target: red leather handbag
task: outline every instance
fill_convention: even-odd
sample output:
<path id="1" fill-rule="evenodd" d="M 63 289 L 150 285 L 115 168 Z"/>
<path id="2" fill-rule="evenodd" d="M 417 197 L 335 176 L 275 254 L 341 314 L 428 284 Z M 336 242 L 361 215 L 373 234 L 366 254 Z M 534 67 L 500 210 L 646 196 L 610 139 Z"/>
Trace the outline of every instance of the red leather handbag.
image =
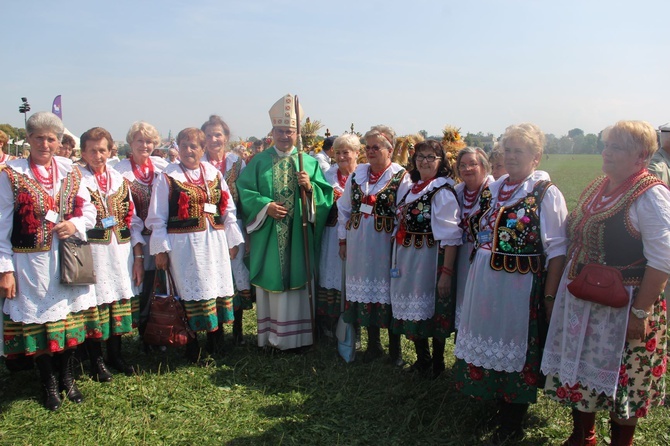
<path id="1" fill-rule="evenodd" d="M 626 290 L 623 284 L 623 278 L 621 271 L 629 268 L 646 260 L 643 258 L 621 269 L 601 264 L 585 264 L 578 275 L 567 287 L 570 293 L 577 298 L 588 301 L 616 308 L 621 308 L 629 305 L 629 294 Z"/>

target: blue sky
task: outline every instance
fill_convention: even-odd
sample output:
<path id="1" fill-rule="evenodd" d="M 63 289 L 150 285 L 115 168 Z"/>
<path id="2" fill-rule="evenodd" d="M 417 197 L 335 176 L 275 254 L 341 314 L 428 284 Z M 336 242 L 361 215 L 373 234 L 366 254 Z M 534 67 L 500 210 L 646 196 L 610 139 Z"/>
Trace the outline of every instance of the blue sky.
<path id="1" fill-rule="evenodd" d="M 53 98 L 61 93 L 65 126 L 78 135 L 94 125 L 108 128 L 116 140 L 123 140 L 132 121 L 145 120 L 155 125 L 164 136 L 190 126 L 199 126 L 214 112 L 226 119 L 235 137 L 261 136 L 271 130 L 267 111 L 277 99 L 289 92 L 298 94 L 307 116 L 321 121 L 333 134 L 340 134 L 353 124 L 361 132 L 383 122 L 403 135 L 425 129 L 430 134 L 439 134 L 445 123 L 461 127 L 463 131 L 501 133 L 507 125 L 529 121 L 560 137 L 576 126 L 593 134 L 620 119 L 643 119 L 657 126 L 670 120 L 670 40 L 667 33 L 669 12 L 665 1 L 532 1 L 528 0 L 440 1 L 259 1 L 118 1 L 110 2 L 25 0 L 3 2 L 0 32 L 4 60 L 0 86 L 0 122 L 21 127 L 24 118 L 18 112 L 21 96 L 27 96 L 33 111 L 50 109 Z"/>

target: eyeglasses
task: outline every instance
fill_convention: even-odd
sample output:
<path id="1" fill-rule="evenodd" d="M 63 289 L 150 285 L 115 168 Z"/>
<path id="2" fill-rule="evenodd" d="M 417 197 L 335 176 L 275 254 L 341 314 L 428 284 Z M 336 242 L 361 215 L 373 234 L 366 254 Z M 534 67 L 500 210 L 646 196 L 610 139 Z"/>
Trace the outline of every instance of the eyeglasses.
<path id="1" fill-rule="evenodd" d="M 473 163 L 471 164 L 459 164 L 458 167 L 459 170 L 467 170 L 468 168 L 473 169 L 475 169 L 481 165 L 478 163 Z"/>
<path id="2" fill-rule="evenodd" d="M 278 135 L 283 136 L 289 136 L 289 137 L 294 135 L 297 133 L 296 130 L 289 130 L 277 129 L 275 128 L 274 130 Z"/>
<path id="3" fill-rule="evenodd" d="M 434 155 L 430 155 L 426 156 L 422 155 L 417 155 L 416 158 L 417 163 L 420 163 L 426 161 L 429 163 L 432 163 L 438 159 L 442 159 L 441 158 Z"/>
<path id="4" fill-rule="evenodd" d="M 372 151 L 377 152 L 383 149 L 386 149 L 386 147 L 380 147 L 379 145 L 375 145 L 371 146 L 366 145 L 365 148 L 366 151 Z"/>

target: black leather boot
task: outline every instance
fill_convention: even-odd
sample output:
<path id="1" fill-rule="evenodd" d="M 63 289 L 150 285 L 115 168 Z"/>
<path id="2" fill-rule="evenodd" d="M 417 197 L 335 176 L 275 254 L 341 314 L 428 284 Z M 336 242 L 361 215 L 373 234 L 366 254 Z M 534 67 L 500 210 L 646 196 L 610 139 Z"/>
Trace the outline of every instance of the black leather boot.
<path id="1" fill-rule="evenodd" d="M 85 341 L 89 355 L 90 363 L 90 374 L 93 380 L 100 382 L 110 382 L 112 379 L 112 375 L 104 361 L 101 342 L 88 339 Z"/>
<path id="2" fill-rule="evenodd" d="M 46 354 L 43 354 L 34 359 L 39 371 L 41 381 L 45 395 L 44 407 L 49 410 L 54 411 L 60 408 L 62 402 L 60 396 L 58 386 L 58 382 L 54 373 L 52 357 Z"/>
<path id="3" fill-rule="evenodd" d="M 78 388 L 75 381 L 74 377 L 75 349 L 68 349 L 60 354 L 61 365 L 60 374 L 60 390 L 65 392 L 67 398 L 74 403 L 80 403 L 84 400 L 84 396 Z"/>
<path id="4" fill-rule="evenodd" d="M 444 354 L 445 346 L 445 342 L 444 340 L 433 337 L 433 341 L 432 343 L 433 347 L 432 368 L 432 378 L 434 379 L 438 377 L 445 369 Z"/>
<path id="5" fill-rule="evenodd" d="M 493 434 L 488 446 L 497 446 L 504 445 L 516 442 L 523 438 L 524 434 L 522 425 L 524 417 L 528 410 L 529 404 L 522 404 L 502 402 L 499 415 L 500 425 Z"/>
<path id="6" fill-rule="evenodd" d="M 244 340 L 243 331 L 243 314 L 244 310 L 240 308 L 234 312 L 233 333 L 233 344 L 241 346 L 246 345 L 246 341 Z"/>
<path id="7" fill-rule="evenodd" d="M 391 331 L 389 328 L 389 349 L 390 361 L 392 365 L 401 368 L 405 366 L 406 362 L 402 359 L 401 344 L 401 339 L 400 335 L 391 333 Z"/>
<path id="8" fill-rule="evenodd" d="M 203 364 L 201 356 L 201 352 L 199 344 L 197 338 L 189 341 L 186 345 L 186 353 L 185 355 L 187 360 L 191 363 L 200 365 Z"/>
<path id="9" fill-rule="evenodd" d="M 417 358 L 417 360 L 406 370 L 410 372 L 417 372 L 423 375 L 427 375 L 432 365 L 429 342 L 428 339 L 419 339 L 414 341 Z"/>
<path id="10" fill-rule="evenodd" d="M 368 337 L 368 345 L 366 350 L 363 356 L 363 362 L 368 363 L 381 356 L 385 353 L 381 344 L 380 335 L 380 327 L 372 326 L 367 327 Z"/>
<path id="11" fill-rule="evenodd" d="M 132 376 L 135 372 L 134 368 L 125 361 L 121 353 L 122 345 L 122 337 L 119 335 L 112 335 L 107 341 L 107 363 L 112 367 L 118 371 L 125 374 L 127 376 Z"/>
<path id="12" fill-rule="evenodd" d="M 225 356 L 224 341 L 224 328 L 220 325 L 216 331 L 206 333 L 206 343 L 205 348 L 208 354 L 214 356 L 212 355 Z M 187 345 L 187 356 L 188 354 L 188 343 Z"/>

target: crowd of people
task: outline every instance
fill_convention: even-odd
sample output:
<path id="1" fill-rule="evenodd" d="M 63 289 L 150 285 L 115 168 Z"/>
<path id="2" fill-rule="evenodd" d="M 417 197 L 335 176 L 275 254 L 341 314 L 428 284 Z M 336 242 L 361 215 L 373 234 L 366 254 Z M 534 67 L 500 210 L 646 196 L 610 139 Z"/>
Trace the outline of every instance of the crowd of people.
<path id="1" fill-rule="evenodd" d="M 352 133 L 328 138 L 317 158 L 299 152 L 299 120 L 304 114 L 291 95 L 284 96 L 270 110 L 273 144 L 247 161 L 229 149 L 230 128 L 219 116 L 212 116 L 200 127 L 179 131 L 173 162 L 151 155 L 160 141 L 157 129 L 145 122 L 135 122 L 127 133 L 130 157 L 111 164 L 113 142 L 110 132 L 97 126 L 81 135 L 81 163 L 70 162 L 72 148 L 59 117 L 42 111 L 28 118 L 26 130 L 31 149 L 28 159 L 11 159 L 0 151 L 0 296 L 3 301 L 3 341 L 0 345 L 8 365 L 34 360 L 44 391 L 46 409 L 58 410 L 64 396 L 77 404 L 84 399 L 72 371 L 77 349 L 85 349 L 90 362 L 90 376 L 97 381 L 112 381 L 110 367 L 129 376 L 138 371 L 123 358 L 121 337 L 137 328 L 142 336 L 149 314 L 149 300 L 161 277 L 171 276 L 191 330 L 206 333 L 204 350 L 195 338 L 186 345 L 186 358 L 194 363 L 221 352 L 224 325 L 232 324 L 234 343 L 243 344 L 242 313 L 256 302 L 258 347 L 302 351 L 314 343 L 316 335 L 331 336 L 340 317 L 368 335 L 362 362 L 373 362 L 386 355 L 380 331 L 388 330 L 388 360 L 393 366 L 434 379 L 445 370 L 445 341 L 453 336 L 456 361 L 453 371 L 456 387 L 467 396 L 498 402 L 492 445 L 523 438 L 522 422 L 530 404 L 537 402 L 538 389 L 572 410 L 573 430 L 565 445 L 596 445 L 595 413 L 610 412 L 612 445 L 632 444 L 636 424 L 652 407 L 664 403 L 667 356 L 666 302 L 663 292 L 670 269 L 670 192 L 665 182 L 648 171 L 652 159 L 655 172 L 662 170 L 665 150 L 670 151 L 670 128 L 662 127 L 660 152 L 654 127 L 642 121 L 621 121 L 603 130 L 602 175 L 589 184 L 570 213 L 560 190 L 539 167 L 546 139 L 540 128 L 528 123 L 509 126 L 491 155 L 476 147 L 462 147 L 452 160 L 439 140 L 413 142 L 403 165 L 393 161 L 398 138 L 390 126 L 375 125 L 361 138 Z M 61 284 L 58 245 L 73 236 L 90 243 L 98 281 L 92 285 Z M 415 344 L 416 361 L 406 365 L 400 348 L 403 335 Z"/>

